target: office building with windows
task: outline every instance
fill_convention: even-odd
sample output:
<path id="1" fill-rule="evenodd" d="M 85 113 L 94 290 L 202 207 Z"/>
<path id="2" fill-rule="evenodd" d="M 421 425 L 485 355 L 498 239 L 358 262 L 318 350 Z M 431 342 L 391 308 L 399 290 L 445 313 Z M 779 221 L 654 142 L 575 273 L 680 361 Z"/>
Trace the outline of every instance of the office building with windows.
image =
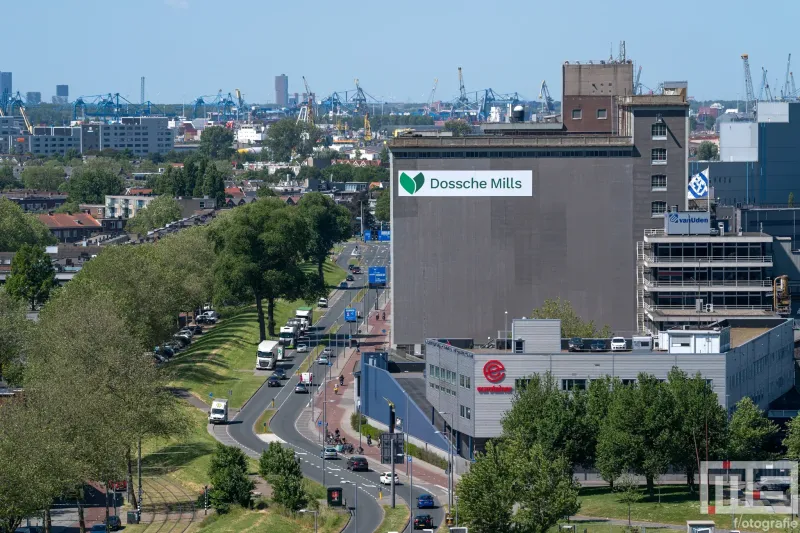
<path id="1" fill-rule="evenodd" d="M 1 100 L 4 94 L 8 97 L 13 95 L 12 72 L 0 72 L 0 98 Z"/>
<path id="2" fill-rule="evenodd" d="M 663 228 L 666 211 L 686 209 L 688 165 L 688 106 L 685 84 L 666 86 L 663 95 L 632 95 L 632 86 L 619 88 L 630 76 L 621 71 L 633 67 L 617 64 L 618 74 L 597 68 L 597 85 L 611 83 L 612 94 L 586 95 L 563 105 L 570 123 L 532 123 L 486 124 L 481 135 L 463 137 L 402 135 L 390 141 L 392 198 L 392 256 L 390 286 L 392 291 L 394 324 L 392 342 L 420 352 L 426 338 L 436 335 L 448 338 L 494 338 L 506 327 L 507 316 L 527 316 L 547 298 L 568 299 L 581 317 L 601 325 L 609 324 L 616 333 L 630 335 L 637 331 L 636 276 L 636 244 L 647 229 Z M 589 114 L 597 119 L 582 132 L 576 124 Z M 592 86 L 588 70 L 579 77 L 582 85 Z M 565 65 L 565 76 L 573 74 Z"/>
<path id="3" fill-rule="evenodd" d="M 511 324 L 512 345 L 507 350 L 481 347 L 466 350 L 432 339 L 426 340 L 426 365 L 425 382 L 426 398 L 448 424 L 460 456 L 472 458 L 476 451 L 483 451 L 487 439 L 500 436 L 503 416 L 511 407 L 515 392 L 526 386 L 532 375 L 550 373 L 561 390 L 586 389 L 592 380 L 608 376 L 620 379 L 623 385 L 634 383 L 641 372 L 647 373 L 664 381 L 675 366 L 690 375 L 699 373 L 709 382 L 721 406 L 731 415 L 736 403 L 747 395 L 764 411 L 794 386 L 794 335 L 790 318 L 750 318 L 722 320 L 706 327 L 672 329 L 662 334 L 659 349 L 650 337 L 627 338 L 628 349 L 621 351 L 568 351 L 560 334 L 560 320 L 515 319 Z"/>
<path id="4" fill-rule="evenodd" d="M 27 92 L 25 99 L 26 105 L 39 105 L 41 102 L 41 92 Z"/>
<path id="5" fill-rule="evenodd" d="M 52 104 L 67 104 L 69 101 L 69 85 L 56 85 L 56 95 L 52 99 Z"/>
<path id="6" fill-rule="evenodd" d="M 289 103 L 288 82 L 288 77 L 284 74 L 275 77 L 275 85 L 276 105 L 283 107 L 287 107 Z"/>

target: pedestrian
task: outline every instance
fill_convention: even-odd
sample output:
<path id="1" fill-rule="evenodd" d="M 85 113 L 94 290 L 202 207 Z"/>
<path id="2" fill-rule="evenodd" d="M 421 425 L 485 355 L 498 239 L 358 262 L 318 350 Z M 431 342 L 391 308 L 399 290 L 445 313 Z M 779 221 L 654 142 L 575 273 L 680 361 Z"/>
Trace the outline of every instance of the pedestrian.
<path id="1" fill-rule="evenodd" d="M 382 318 L 383 321 L 387 320 L 386 319 L 385 311 L 383 311 Z"/>

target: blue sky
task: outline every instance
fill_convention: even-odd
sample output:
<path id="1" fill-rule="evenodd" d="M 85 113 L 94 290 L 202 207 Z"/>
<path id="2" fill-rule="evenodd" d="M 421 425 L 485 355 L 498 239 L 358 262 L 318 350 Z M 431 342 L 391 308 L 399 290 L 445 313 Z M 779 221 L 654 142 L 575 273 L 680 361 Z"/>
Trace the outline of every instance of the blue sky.
<path id="1" fill-rule="evenodd" d="M 643 67 L 642 82 L 653 89 L 663 80 L 689 80 L 689 94 L 699 99 L 741 97 L 743 92 L 742 53 L 749 53 L 756 94 L 759 89 L 762 66 L 767 68 L 772 88 L 783 84 L 787 54 L 795 52 L 800 77 L 800 41 L 795 40 L 800 3 L 787 1 L 765 4 L 732 0 L 644 0 L 576 0 L 544 3 L 538 1 L 414 0 L 359 2 L 236 0 L 38 0 L 34 3 L 4 2 L 0 49 L 0 71 L 13 71 L 15 91 L 41 91 L 48 102 L 58 82 L 70 85 L 70 97 L 116 92 L 138 102 L 140 75 L 147 78 L 146 97 L 155 102 L 190 102 L 198 96 L 240 88 L 250 103 L 274 100 L 274 75 L 287 73 L 291 92 L 302 92 L 302 74 L 318 97 L 354 87 L 353 78 L 359 78 L 363 88 L 378 100 L 427 100 L 434 78 L 440 79 L 436 99 L 451 99 L 458 92 L 457 67 L 462 65 L 467 91 L 491 87 L 497 92 L 515 92 L 536 99 L 542 79 L 546 79 L 555 99 L 560 95 L 562 61 L 607 59 L 612 45 L 615 55 L 620 40 L 626 40 L 628 56 Z"/>

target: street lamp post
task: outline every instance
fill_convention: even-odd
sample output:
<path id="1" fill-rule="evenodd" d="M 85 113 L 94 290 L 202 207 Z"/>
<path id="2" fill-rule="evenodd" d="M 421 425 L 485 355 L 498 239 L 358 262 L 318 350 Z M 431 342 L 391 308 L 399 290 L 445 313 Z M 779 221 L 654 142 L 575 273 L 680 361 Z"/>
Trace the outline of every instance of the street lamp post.
<path id="1" fill-rule="evenodd" d="M 453 448 L 452 441 L 450 437 L 453 427 L 453 412 L 441 412 L 440 415 L 449 415 L 451 423 L 450 426 L 450 430 L 447 436 L 445 436 L 444 431 L 436 431 L 447 439 L 448 445 L 448 508 L 452 508 L 453 475 Z"/>

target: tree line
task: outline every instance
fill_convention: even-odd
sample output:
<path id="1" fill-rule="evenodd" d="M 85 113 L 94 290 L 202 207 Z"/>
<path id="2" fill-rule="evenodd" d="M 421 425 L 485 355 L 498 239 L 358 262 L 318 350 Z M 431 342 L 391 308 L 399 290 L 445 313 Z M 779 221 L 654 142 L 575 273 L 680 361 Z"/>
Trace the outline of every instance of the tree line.
<path id="1" fill-rule="evenodd" d="M 270 334 L 274 334 L 274 318 L 271 312 L 277 298 L 315 297 L 325 291 L 321 268 L 334 242 L 346 239 L 350 229 L 350 214 L 321 193 L 306 194 L 298 206 L 288 206 L 276 198 L 266 198 L 227 212 L 206 227 L 188 228 L 149 244 L 111 246 L 87 263 L 71 282 L 53 291 L 35 323 L 25 318 L 26 302 L 0 288 L 0 371 L 7 382 L 24 387 L 23 399 L 0 403 L 0 532 L 12 532 L 27 515 L 47 511 L 56 499 L 75 500 L 83 523 L 82 490 L 86 483 L 97 482 L 108 486 L 115 481 L 131 478 L 132 461 L 140 440 L 181 435 L 189 423 L 177 399 L 168 391 L 169 371 L 153 365 L 152 348 L 173 335 L 180 313 L 193 310 L 210 301 L 224 305 L 258 305 L 261 339 L 267 335 L 261 301 L 267 300 Z M 130 482 L 129 501 L 135 501 Z M 42 250 L 25 241 L 22 245 Z"/>
<path id="2" fill-rule="evenodd" d="M 463 520 L 477 533 L 496 531 L 546 531 L 564 517 L 575 514 L 579 510 L 578 487 L 572 476 L 576 467 L 595 468 L 612 489 L 626 490 L 631 474 L 645 478 L 647 494 L 652 498 L 656 481 L 671 468 L 683 471 L 692 489 L 702 460 L 764 460 L 786 455 L 792 458 L 800 458 L 800 419 L 793 420 L 781 447 L 778 436 L 779 429 L 747 396 L 737 403 L 730 418 L 707 380 L 700 375 L 691 376 L 674 367 L 665 382 L 643 372 L 631 383 L 608 377 L 592 380 L 586 389 L 562 390 L 551 374 L 533 375 L 518 388 L 511 409 L 503 416 L 501 436 L 489 443 L 457 487 Z"/>

